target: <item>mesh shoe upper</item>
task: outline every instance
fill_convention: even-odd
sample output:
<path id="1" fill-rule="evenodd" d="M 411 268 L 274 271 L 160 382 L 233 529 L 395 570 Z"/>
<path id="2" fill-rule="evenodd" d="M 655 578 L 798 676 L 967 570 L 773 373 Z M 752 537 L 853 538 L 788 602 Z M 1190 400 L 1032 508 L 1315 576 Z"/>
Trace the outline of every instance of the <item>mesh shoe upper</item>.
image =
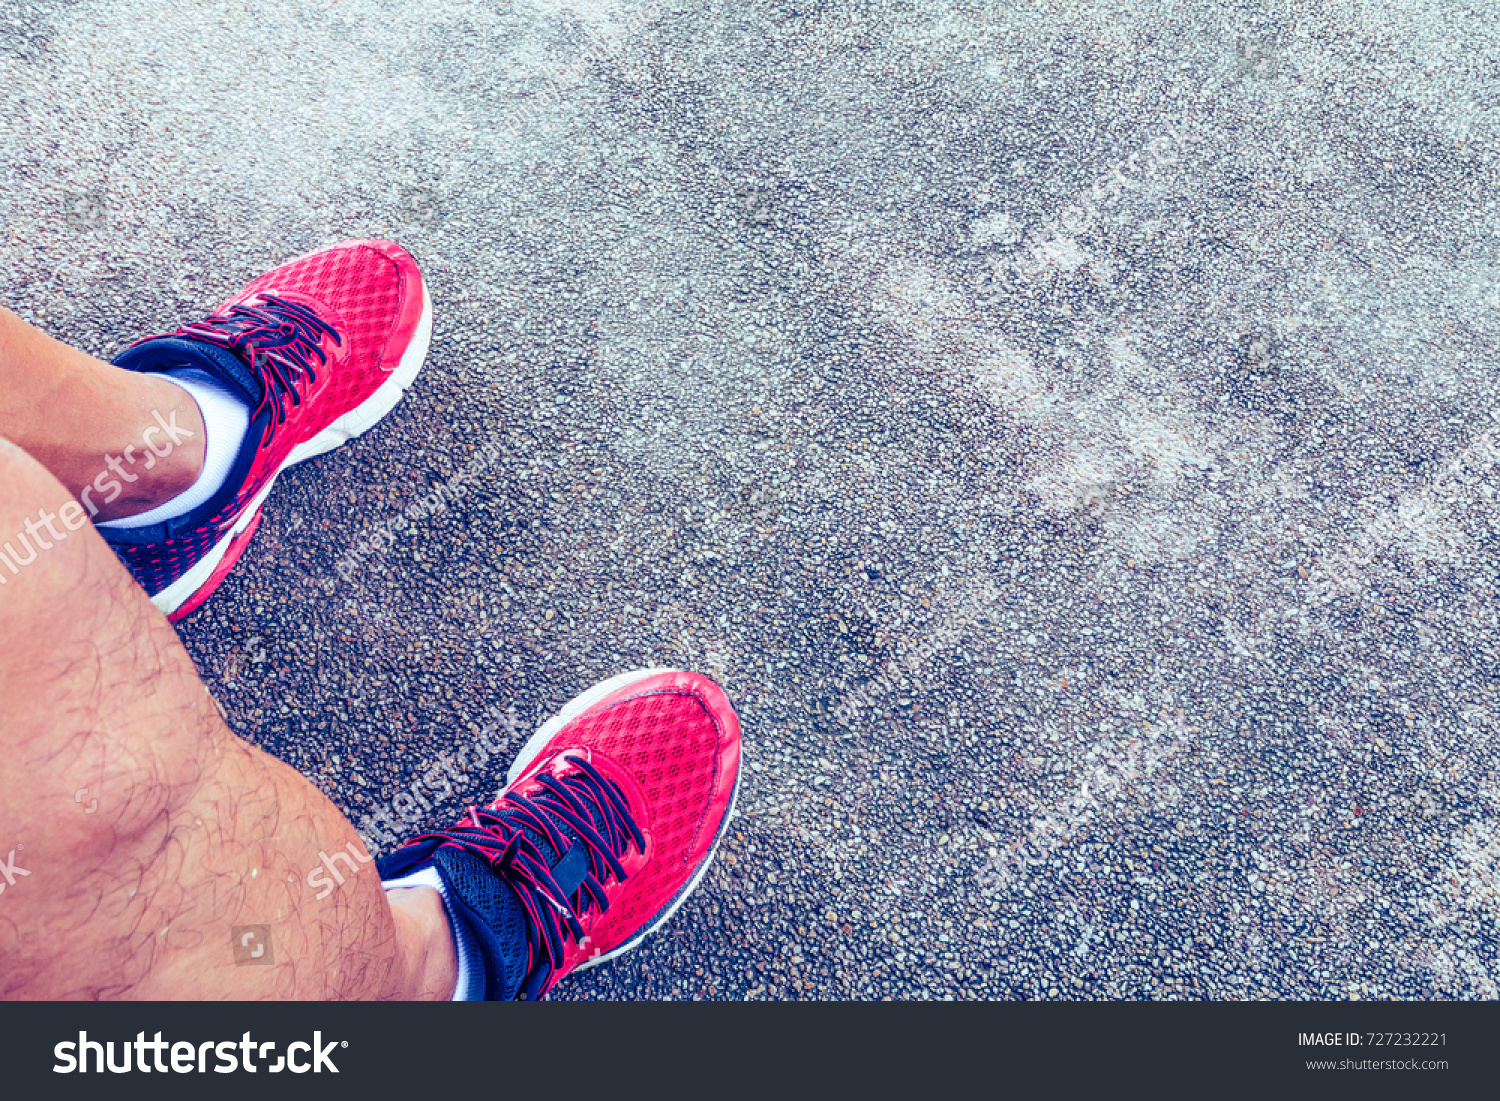
<path id="1" fill-rule="evenodd" d="M 413 258 L 393 243 L 366 240 L 349 242 L 296 259 L 259 277 L 201 322 L 133 344 L 114 363 L 131 370 L 160 372 L 188 366 L 206 370 L 246 400 L 254 410 L 244 445 L 221 492 L 194 511 L 156 525 L 100 531 L 152 597 L 178 580 L 219 541 L 293 456 L 294 450 L 367 401 L 389 377 L 414 337 L 424 304 L 421 278 Z"/>
<path id="2" fill-rule="evenodd" d="M 538 996 L 574 968 L 628 946 L 670 915 L 707 864 L 728 817 L 739 776 L 739 724 L 723 692 L 707 678 L 686 672 L 652 674 L 594 705 L 556 733 L 516 781 L 485 809 L 474 808 L 455 828 L 424 835 L 380 862 L 382 879 L 395 879 L 429 860 L 437 867 L 486 956 L 489 997 Z M 536 821 L 539 805 L 559 805 L 558 784 L 570 784 L 577 803 L 543 824 Z M 543 867 L 531 868 L 522 855 L 529 848 Z"/>

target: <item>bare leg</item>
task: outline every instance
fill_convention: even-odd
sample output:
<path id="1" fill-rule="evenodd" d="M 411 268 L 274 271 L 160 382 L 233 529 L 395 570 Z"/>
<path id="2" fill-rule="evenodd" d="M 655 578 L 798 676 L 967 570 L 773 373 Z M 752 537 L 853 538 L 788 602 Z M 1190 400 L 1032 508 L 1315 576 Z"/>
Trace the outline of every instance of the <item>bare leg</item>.
<path id="1" fill-rule="evenodd" d="M 110 457 L 121 463 L 128 447 L 152 463 L 148 471 L 144 461 L 121 466 L 127 474 L 115 476 L 124 491 L 107 504 L 98 488 L 89 493 L 99 521 L 145 512 L 191 487 L 202 467 L 205 435 L 199 408 L 181 389 L 159 377 L 116 368 L 51 338 L 0 306 L 0 433 L 46 466 L 76 499 L 107 470 Z M 175 412 L 180 427 L 190 436 L 163 458 L 148 454 L 141 437 L 156 423 L 154 413 L 168 418 Z"/>
<path id="2" fill-rule="evenodd" d="M 321 901 L 306 880 L 328 851 L 365 853 L 347 819 L 297 772 L 231 734 L 172 629 L 74 506 L 72 531 L 59 519 L 30 563 L 11 570 L 0 560 L 0 714 L 0 888 L 0 994 L 14 998 L 402 998 L 451 996 L 457 962 L 439 898 L 430 888 L 383 893 L 373 863 L 363 863 Z M 0 438 L 0 552 L 42 511 L 59 515 L 69 491 L 21 450 Z M 236 965 L 231 944 L 233 928 L 268 925 L 274 965 Z"/>

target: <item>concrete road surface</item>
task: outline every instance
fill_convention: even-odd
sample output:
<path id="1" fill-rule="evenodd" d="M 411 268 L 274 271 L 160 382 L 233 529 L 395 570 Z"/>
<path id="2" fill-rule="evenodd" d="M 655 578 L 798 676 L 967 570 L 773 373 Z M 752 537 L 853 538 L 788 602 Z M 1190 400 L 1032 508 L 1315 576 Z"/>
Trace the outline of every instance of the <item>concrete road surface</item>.
<path id="1" fill-rule="evenodd" d="M 671 924 L 634 954 L 559 987 L 566 998 L 1495 998 L 1500 980 L 1496 604 L 1500 443 L 1499 23 L 1478 0 L 915 2 L 328 0 L 4 0 L 0 29 L 0 301 L 99 356 L 199 315 L 270 264 L 350 236 L 399 239 L 424 264 L 438 312 L 429 365 L 406 400 L 377 431 L 283 478 L 243 564 L 181 634 L 237 731 L 300 769 L 357 822 L 383 811 L 419 828 L 447 824 L 500 780 L 498 764 L 448 777 L 433 766 L 482 735 L 508 758 L 538 718 L 614 671 L 671 662 L 716 675 L 741 709 L 748 752 L 741 811 L 714 871 Z"/>

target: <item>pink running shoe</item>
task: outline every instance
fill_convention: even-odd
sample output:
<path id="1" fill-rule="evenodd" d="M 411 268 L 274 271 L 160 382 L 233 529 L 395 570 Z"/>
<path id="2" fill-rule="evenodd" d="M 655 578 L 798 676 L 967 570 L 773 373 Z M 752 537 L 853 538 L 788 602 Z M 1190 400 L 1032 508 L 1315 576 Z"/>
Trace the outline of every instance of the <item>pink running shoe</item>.
<path id="1" fill-rule="evenodd" d="M 129 370 L 157 372 L 189 367 L 207 371 L 227 389 L 243 397 L 252 410 L 247 436 L 223 488 L 211 500 L 181 516 L 145 527 L 98 529 L 155 603 L 174 623 L 192 612 L 210 596 L 240 557 L 259 523 L 261 507 L 281 470 L 333 449 L 368 430 L 396 405 L 419 371 L 430 342 L 431 305 L 415 260 L 397 244 L 377 240 L 354 240 L 301 257 L 263 275 L 201 322 L 133 344 L 113 362 Z"/>
<path id="2" fill-rule="evenodd" d="M 422 835 L 377 863 L 386 886 L 441 885 L 460 960 L 460 994 L 473 1001 L 541 998 L 567 973 L 609 960 L 633 948 L 671 917 L 705 874 L 727 827 L 738 791 L 740 738 L 738 718 L 723 691 L 706 676 L 667 669 L 646 669 L 613 677 L 573 700 L 529 740 L 508 773 L 508 785 L 488 807 L 475 807 L 453 828 Z"/>

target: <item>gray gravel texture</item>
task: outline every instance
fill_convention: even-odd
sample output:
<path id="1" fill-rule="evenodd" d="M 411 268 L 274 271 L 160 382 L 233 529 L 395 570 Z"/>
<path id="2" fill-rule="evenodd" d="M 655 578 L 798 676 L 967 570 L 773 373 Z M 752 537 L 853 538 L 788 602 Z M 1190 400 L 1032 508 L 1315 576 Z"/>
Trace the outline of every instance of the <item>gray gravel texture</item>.
<path id="1" fill-rule="evenodd" d="M 1500 44 L 1490 6 L 1462 0 L 1110 3 L 718 2 L 623 6 L 538 2 L 7 0 L 0 9 L 0 285 L 11 308 L 97 355 L 192 318 L 269 265 L 347 236 L 393 237 L 424 264 L 438 312 L 430 361 L 405 403 L 364 439 L 284 477 L 243 564 L 181 633 L 236 730 L 296 766 L 355 819 L 381 807 L 506 705 L 529 724 L 607 674 L 656 662 L 691 666 L 720 678 L 743 715 L 748 761 L 740 813 L 713 873 L 670 925 L 631 956 L 565 982 L 557 998 L 1494 998 L 1498 995 L 1497 568 Z M 461 471 L 486 442 L 501 453 L 455 503 L 419 519 L 345 583 L 333 571 L 344 551 Z M 413 815 L 413 828 L 446 823 L 498 782 L 495 770 Z M 625 26 L 610 53 L 574 68 L 592 39 Z"/>

